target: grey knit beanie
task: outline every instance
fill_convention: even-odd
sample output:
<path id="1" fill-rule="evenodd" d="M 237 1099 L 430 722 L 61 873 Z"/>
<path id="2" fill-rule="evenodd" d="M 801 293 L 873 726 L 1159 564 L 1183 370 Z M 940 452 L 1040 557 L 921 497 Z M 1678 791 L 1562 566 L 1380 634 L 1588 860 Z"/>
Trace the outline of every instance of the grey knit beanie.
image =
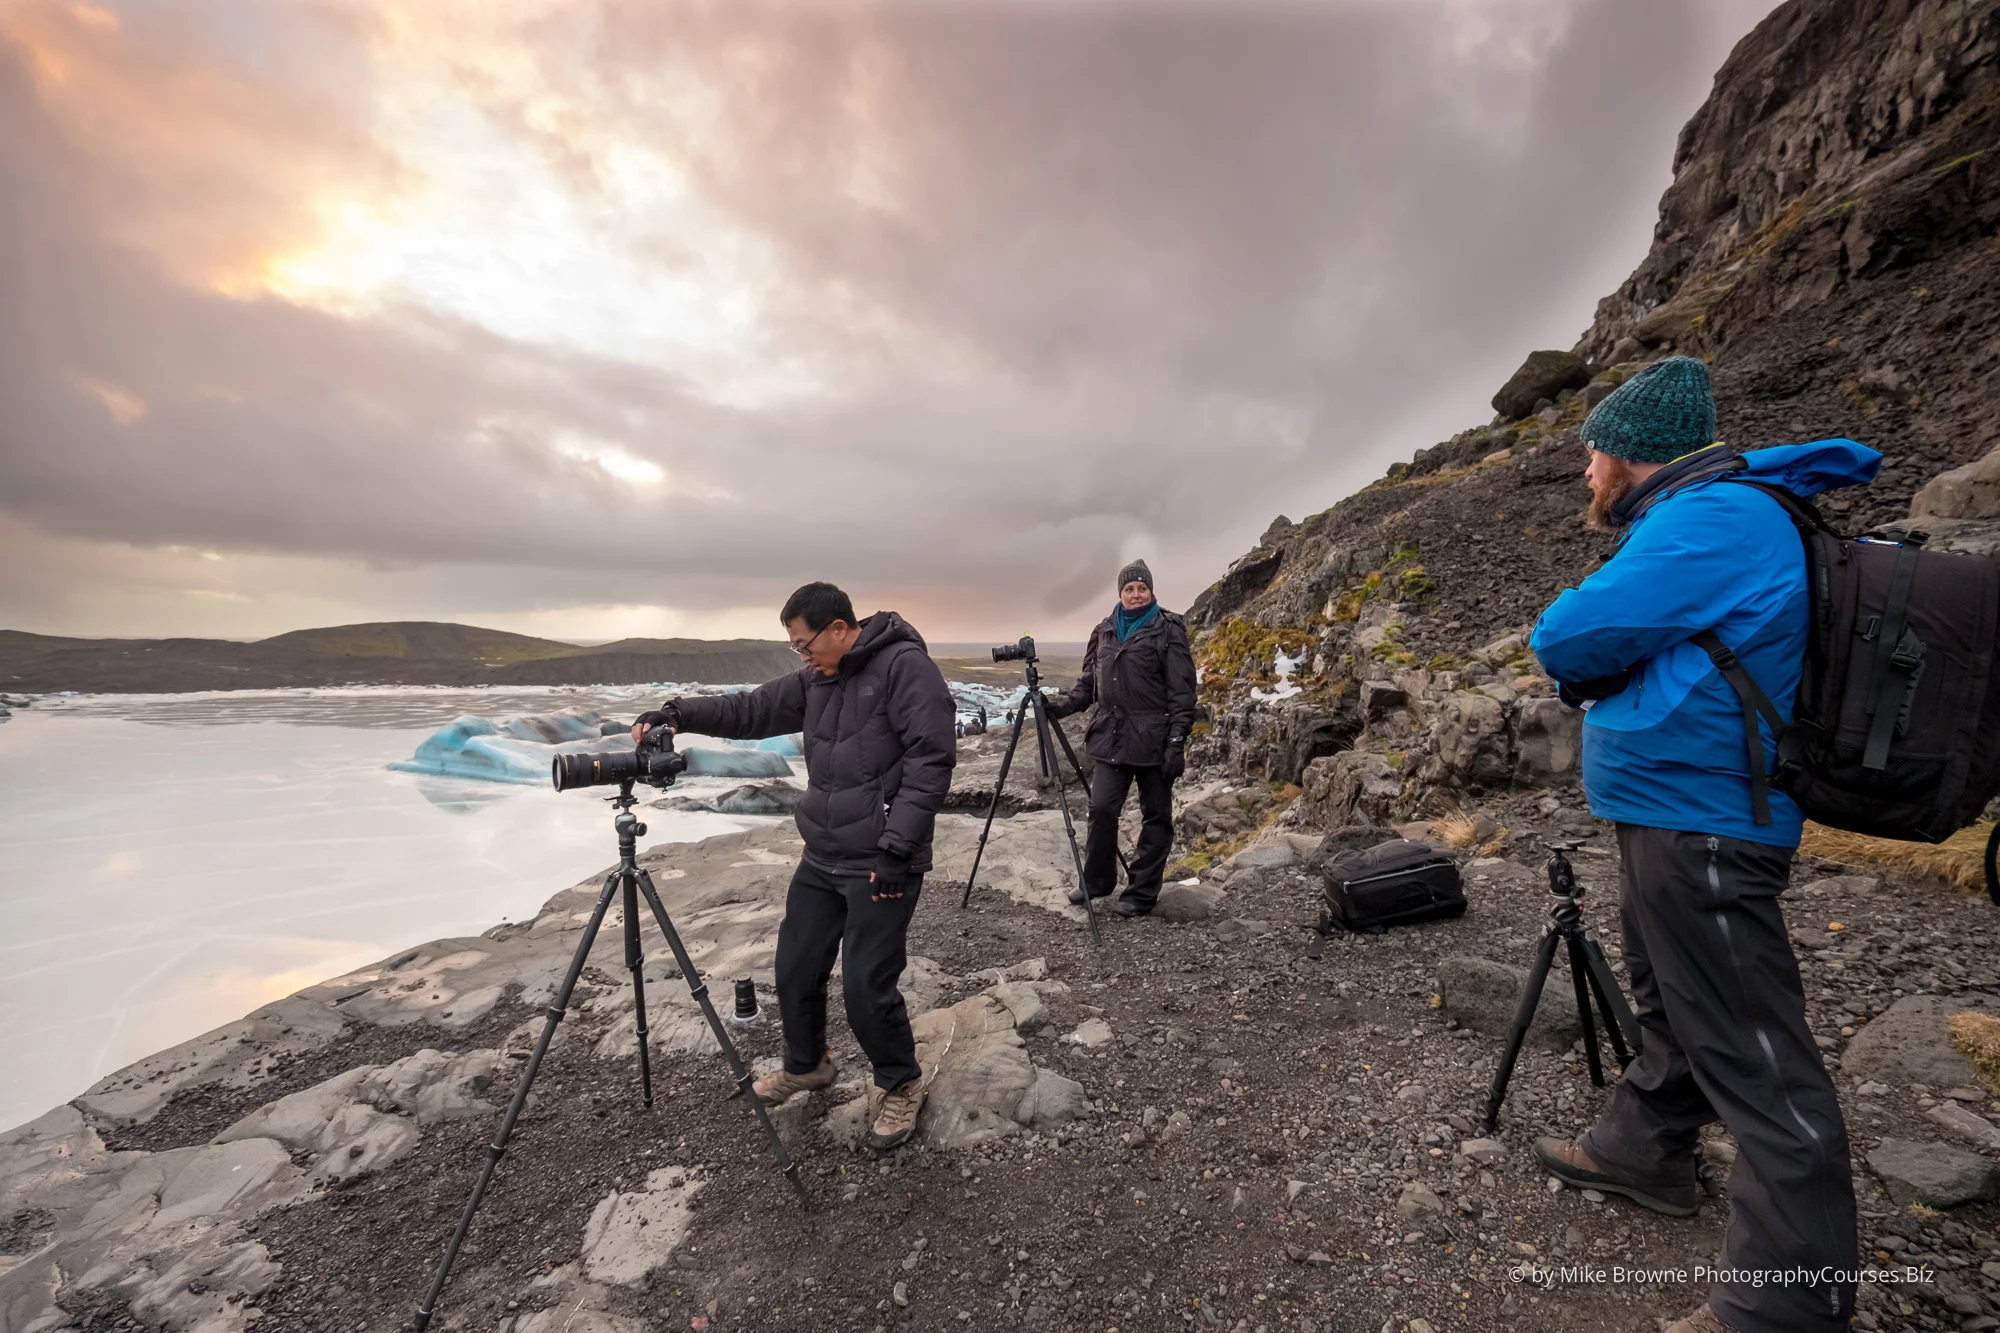
<path id="1" fill-rule="evenodd" d="M 1583 444 L 1596 451 L 1636 462 L 1667 463 L 1715 443 L 1715 409 L 1707 366 L 1697 358 L 1676 355 L 1665 358 L 1645 368 L 1602 400 L 1586 419 L 1582 432 Z"/>
<path id="2" fill-rule="evenodd" d="M 1115 589 L 1121 592 L 1126 585 L 1134 581 L 1143 582 L 1150 592 L 1153 588 L 1153 577 L 1147 564 L 1142 560 L 1135 560 L 1124 567 L 1119 573 Z"/>

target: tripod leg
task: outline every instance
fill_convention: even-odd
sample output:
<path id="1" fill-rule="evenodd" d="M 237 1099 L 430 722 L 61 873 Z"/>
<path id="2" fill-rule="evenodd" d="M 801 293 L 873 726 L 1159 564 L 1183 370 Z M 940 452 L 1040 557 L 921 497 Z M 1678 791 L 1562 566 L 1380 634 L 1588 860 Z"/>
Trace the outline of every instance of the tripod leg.
<path id="1" fill-rule="evenodd" d="M 1602 1087 L 1604 1083 L 1598 1038 L 1596 1017 L 1593 1013 L 1588 974 L 1588 962 L 1584 953 L 1582 937 L 1579 933 L 1567 936 L 1568 952 L 1576 1004 L 1584 1042 L 1588 1068 L 1594 1086 Z"/>
<path id="2" fill-rule="evenodd" d="M 649 1109 L 654 1105 L 650 1064 L 648 1019 L 643 976 L 643 955 L 640 938 L 638 897 L 634 877 L 629 873 L 621 872 L 626 960 L 634 991 L 639 1065 L 641 1074 L 643 1105 Z"/>
<path id="3" fill-rule="evenodd" d="M 471 1193 L 421 1306 L 415 1316 L 415 1329 L 421 1333 L 429 1323 L 470 1226 L 488 1188 L 520 1114 L 595 941 L 602 922 L 621 879 L 621 872 L 608 876 L 564 978 L 548 1008 L 546 1023 L 528 1060 Z"/>
<path id="4" fill-rule="evenodd" d="M 1608 1035 L 1622 1066 L 1629 1064 L 1643 1049 L 1642 1031 L 1627 1003 L 1597 940 L 1586 935 L 1584 946 L 1590 980 L 1597 995 L 1599 1007 L 1605 1016 Z"/>
<path id="5" fill-rule="evenodd" d="M 636 872 L 639 891 L 643 893 L 687 983 L 689 991 L 700 1007 L 731 1069 L 739 1091 L 750 1105 L 770 1141 L 773 1152 L 782 1172 L 804 1205 L 809 1205 L 810 1200 L 798 1170 L 769 1116 L 767 1109 L 751 1088 L 751 1076 L 712 1002 L 706 982 L 694 965 L 660 898 L 649 874 L 641 870 Z"/>
<path id="6" fill-rule="evenodd" d="M 1084 896 L 1084 908 L 1093 943 L 1101 948 L 1102 940 L 1095 912 L 1093 899 L 1085 882 L 1083 861 L 1076 837 L 1067 798 L 1067 785 L 1062 776 L 1060 761 L 1056 759 L 1054 766 L 1061 812 L 1066 835 L 1074 860 L 1079 886 Z M 1048 719 L 1044 702 L 1039 690 L 1030 690 L 1030 702 L 1034 710 L 1039 748 L 1046 759 L 1052 757 L 1051 732 L 1062 735 L 1063 750 L 1070 756 L 1075 769 L 1073 752 L 1069 748 L 1067 737 Z"/>
<path id="7" fill-rule="evenodd" d="M 1500 1063 L 1491 1086 L 1483 1120 L 1484 1130 L 1489 1136 L 1497 1127 L 1497 1115 L 1506 1093 L 1507 1086 L 1537 1009 L 1559 939 L 1552 927 L 1545 928 L 1538 947 L 1536 959 L 1525 986 Z"/>
<path id="8" fill-rule="evenodd" d="M 1003 754 L 993 794 L 961 902 L 961 908 L 968 907 L 977 872 L 985 848 L 1022 731 L 1026 715 L 1025 703 L 1023 708 L 1016 712 L 1008 745 Z"/>

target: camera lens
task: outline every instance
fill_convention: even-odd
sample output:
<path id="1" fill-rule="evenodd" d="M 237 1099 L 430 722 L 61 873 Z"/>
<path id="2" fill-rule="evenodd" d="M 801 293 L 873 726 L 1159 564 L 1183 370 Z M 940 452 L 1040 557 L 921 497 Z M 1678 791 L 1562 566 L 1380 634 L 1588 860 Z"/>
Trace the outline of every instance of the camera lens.
<path id="1" fill-rule="evenodd" d="M 637 751 L 619 752 L 558 754 L 552 760 L 552 782 L 555 789 L 561 791 L 638 779 L 641 775 L 641 757 Z"/>

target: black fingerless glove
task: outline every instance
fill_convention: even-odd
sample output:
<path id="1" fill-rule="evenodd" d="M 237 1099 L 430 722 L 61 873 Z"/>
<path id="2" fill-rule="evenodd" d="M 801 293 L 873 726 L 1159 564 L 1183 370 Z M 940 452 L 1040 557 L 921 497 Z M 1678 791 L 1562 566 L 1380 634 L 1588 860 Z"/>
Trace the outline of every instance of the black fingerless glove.
<path id="1" fill-rule="evenodd" d="M 636 719 L 634 725 L 650 728 L 665 726 L 676 731 L 680 730 L 680 716 L 677 708 L 670 704 L 664 708 L 643 713 Z"/>
<path id="2" fill-rule="evenodd" d="M 1573 708 L 1580 708 L 1586 703 L 1599 701 L 1619 694 L 1629 685 L 1633 672 L 1629 668 L 1611 675 L 1581 682 L 1558 682 L 1558 695 L 1562 702 Z"/>
<path id="3" fill-rule="evenodd" d="M 900 856 L 886 850 L 878 850 L 873 873 L 874 890 L 878 893 L 894 894 L 902 892 L 905 881 L 910 877 L 911 859 L 907 856 Z"/>

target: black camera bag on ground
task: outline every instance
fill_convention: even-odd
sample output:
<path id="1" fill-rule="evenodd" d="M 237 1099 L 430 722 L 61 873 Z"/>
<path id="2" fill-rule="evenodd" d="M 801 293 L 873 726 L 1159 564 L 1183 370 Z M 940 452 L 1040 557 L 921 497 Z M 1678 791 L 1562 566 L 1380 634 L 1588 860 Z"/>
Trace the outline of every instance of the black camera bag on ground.
<path id="1" fill-rule="evenodd" d="M 1340 928 L 1352 931 L 1380 930 L 1385 927 L 1460 916 L 1467 910 L 1458 864 L 1445 850 L 1425 843 L 1397 839 L 1365 850 L 1342 852 L 1327 860 L 1323 871 L 1326 912 L 1322 920 L 1322 931 Z"/>

